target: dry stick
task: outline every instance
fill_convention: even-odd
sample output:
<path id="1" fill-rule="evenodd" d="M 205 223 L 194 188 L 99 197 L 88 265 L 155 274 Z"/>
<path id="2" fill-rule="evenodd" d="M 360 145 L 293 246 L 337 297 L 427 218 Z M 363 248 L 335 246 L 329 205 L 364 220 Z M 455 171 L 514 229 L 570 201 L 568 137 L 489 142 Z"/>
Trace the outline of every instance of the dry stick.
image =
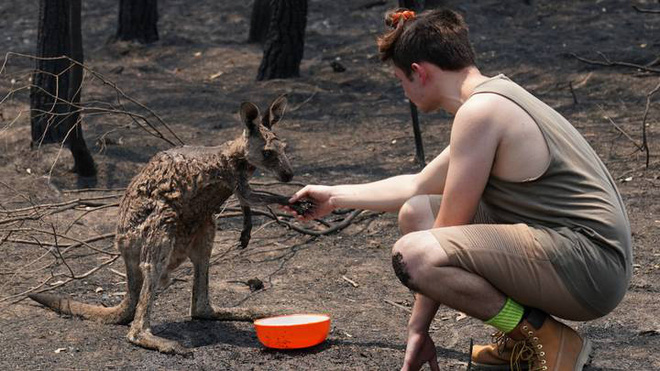
<path id="1" fill-rule="evenodd" d="M 601 105 L 597 105 L 601 111 L 602 111 L 605 116 L 604 117 L 609 120 L 610 123 L 623 135 L 628 139 L 636 146 L 639 151 L 643 151 L 644 150 L 642 145 L 640 145 L 626 132 L 609 117 L 602 106 Z"/>
<path id="2" fill-rule="evenodd" d="M 39 116 L 48 116 L 49 126 L 53 121 L 55 117 L 60 116 L 68 117 L 76 113 L 82 113 L 91 115 L 98 114 L 120 114 L 128 116 L 133 122 L 150 135 L 163 140 L 172 146 L 177 145 L 166 137 L 143 115 L 126 110 L 121 102 L 118 103 L 122 109 L 118 109 L 110 105 L 112 109 L 100 107 L 86 107 L 81 104 L 76 104 L 63 99 L 34 84 L 29 84 L 20 89 L 37 90 L 46 95 L 61 103 L 76 108 L 76 110 L 63 113 L 59 113 L 50 111 L 46 111 L 38 109 L 30 109 L 30 112 L 37 112 Z M 136 120 L 139 119 L 146 124 L 146 127 Z M 38 141 L 40 146 L 44 136 Z M 153 132 L 149 130 L 150 128 Z"/>
<path id="3" fill-rule="evenodd" d="M 74 193 L 95 192 L 123 192 L 127 189 L 125 188 L 86 188 L 82 189 L 67 189 L 60 191 L 63 193 Z"/>
<path id="4" fill-rule="evenodd" d="M 273 218 L 280 224 L 286 226 L 291 229 L 297 232 L 313 236 L 320 236 L 330 234 L 334 232 L 338 231 L 348 226 L 356 216 L 357 216 L 364 210 L 355 210 L 351 212 L 348 217 L 341 222 L 331 227 L 321 231 L 315 231 L 300 227 L 296 225 L 280 219 L 272 210 L 269 206 L 268 209 L 271 213 Z"/>
<path id="5" fill-rule="evenodd" d="M 359 284 L 345 276 L 346 275 L 342 275 L 341 278 L 346 281 L 354 287 L 356 288 L 359 287 Z"/>
<path id="6" fill-rule="evenodd" d="M 626 62 L 614 61 L 609 60 L 602 52 L 596 52 L 603 57 L 604 61 L 599 61 L 587 59 L 579 56 L 574 53 L 568 53 L 572 56 L 582 62 L 589 64 L 605 66 L 618 66 L 639 69 L 648 72 L 656 73 L 660 73 L 660 69 L 651 68 L 643 65 L 635 64 Z"/>
<path id="7" fill-rule="evenodd" d="M 58 275 L 54 275 L 36 287 L 17 294 L 2 298 L 0 298 L 0 302 L 7 301 L 19 297 L 23 297 L 18 300 L 12 302 L 7 305 L 11 305 L 19 302 L 23 300 L 27 297 L 26 295 L 33 292 L 38 293 L 46 292 L 65 285 L 75 280 L 83 279 L 93 274 L 104 267 L 113 263 L 120 257 L 118 255 L 110 259 L 93 268 L 85 273 L 78 275 L 74 277 L 70 277 L 66 280 L 50 287 L 46 289 L 37 291 L 41 287 L 42 287 L 49 281 L 54 278 L 63 276 L 62 274 Z"/>
<path id="8" fill-rule="evenodd" d="M 650 108 L 652 96 L 660 90 L 660 82 L 654 89 L 647 94 L 646 106 L 643 117 L 642 126 L 642 146 L 646 154 L 646 167 L 648 170 L 650 158 L 650 151 L 647 140 L 646 122 L 648 117 L 648 115 Z"/>
<path id="9" fill-rule="evenodd" d="M 266 182 L 250 181 L 250 185 L 263 186 L 272 186 L 287 185 L 304 187 L 306 184 L 295 182 L 286 182 L 288 183 L 280 182 Z"/>
<path id="10" fill-rule="evenodd" d="M 387 303 L 392 305 L 405 311 L 409 313 L 411 313 L 411 309 L 408 308 L 402 305 L 387 299 L 383 300 Z"/>
<path id="11" fill-rule="evenodd" d="M 29 215 L 18 216 L 16 217 L 0 220 L 0 225 L 2 225 L 19 221 L 30 220 L 37 220 L 42 218 L 46 216 L 72 209 L 79 205 L 74 204 L 64 206 L 57 209 L 51 210 L 51 211 L 40 214 L 35 211 L 35 212 Z"/>
<path id="12" fill-rule="evenodd" d="M 67 237 L 66 238 L 76 242 L 77 243 L 62 245 L 59 246 L 65 248 L 63 254 L 73 248 L 81 246 L 85 246 L 95 251 L 109 255 L 115 256 L 120 254 L 111 253 L 88 245 L 89 243 L 94 242 L 105 239 L 112 238 L 115 236 L 115 233 L 109 233 L 87 239 L 82 241 L 80 240 L 76 240 L 75 238 Z M 7 239 L 7 242 L 26 244 L 30 245 L 45 246 L 55 246 L 54 243 L 40 241 L 36 242 L 28 240 L 11 239 Z"/>
<path id="13" fill-rule="evenodd" d="M 127 276 L 126 274 L 111 268 L 109 270 L 113 273 L 118 275 L 124 278 L 128 277 Z"/>
<path id="14" fill-rule="evenodd" d="M 641 13 L 649 13 L 660 14 L 660 9 L 647 9 L 641 8 L 635 5 L 631 6 L 637 11 Z"/>
<path id="15" fill-rule="evenodd" d="M 315 90 L 308 98 L 295 107 L 288 109 L 289 112 L 294 112 L 301 108 L 304 105 L 310 101 L 318 92 L 318 90 Z"/>
<path id="16" fill-rule="evenodd" d="M 72 228 L 74 224 L 87 215 L 95 211 L 96 211 L 107 208 L 114 207 L 118 207 L 120 203 L 116 203 L 108 204 L 96 207 L 89 210 L 87 210 L 69 224 L 64 233 L 68 233 L 71 228 Z"/>
<path id="17" fill-rule="evenodd" d="M 69 271 L 71 275 L 71 277 L 75 277 L 75 274 L 71 268 L 68 264 L 60 251 L 57 237 L 58 235 L 55 228 L 54 224 L 51 223 L 51 225 L 53 232 L 55 244 L 55 249 L 60 259 Z"/>
<path id="18" fill-rule="evenodd" d="M 15 213 L 27 211 L 31 211 L 43 208 L 55 208 L 63 206 L 67 206 L 72 205 L 77 206 L 81 205 L 86 206 L 102 206 L 106 204 L 99 204 L 91 202 L 92 201 L 107 199 L 112 198 L 116 198 L 122 196 L 122 194 L 114 194 L 112 195 L 108 195 L 91 197 L 87 198 L 77 198 L 72 200 L 64 201 L 59 203 L 39 204 L 28 207 L 17 209 L 0 210 L 0 213 Z"/>
<path id="19" fill-rule="evenodd" d="M 83 70 L 99 80 L 105 85 L 109 86 L 115 90 L 118 100 L 119 105 L 123 108 L 120 98 L 120 96 L 150 113 L 161 125 L 165 127 L 170 134 L 178 140 L 180 144 L 185 144 L 161 117 L 148 107 L 129 96 L 119 89 L 116 84 L 107 79 L 101 74 L 91 69 L 85 65 L 66 56 L 54 57 L 39 57 L 13 52 L 8 52 L 5 56 L 4 61 L 0 70 L 0 74 L 4 71 L 8 62 L 10 56 L 14 56 L 37 60 L 54 60 L 65 59 L 70 62 L 69 69 L 76 65 L 80 66 Z M 157 137 L 164 140 L 170 144 L 175 146 L 175 143 L 168 139 L 153 125 L 145 118 L 135 114 L 128 116 L 137 124 L 144 129 L 146 129 L 138 123 L 134 116 L 140 118 L 149 127 L 157 133 Z M 39 89 L 44 93 L 54 98 L 53 106 L 52 110 L 57 102 L 65 103 L 75 107 L 81 107 L 58 97 L 53 95 L 34 84 L 30 84 L 27 88 Z M 46 71 L 37 70 L 36 73 L 41 73 L 55 77 L 56 87 L 59 83 L 59 75 L 67 71 L 63 71 L 58 74 L 54 74 Z"/>
<path id="20" fill-rule="evenodd" d="M 62 56 L 60 57 L 54 57 L 50 59 L 64 58 L 70 61 L 70 62 L 79 66 L 89 73 L 94 77 L 98 79 L 104 84 L 109 86 L 115 90 L 115 92 L 125 99 L 147 111 L 156 118 L 158 122 L 162 125 L 182 144 L 184 143 L 161 117 L 152 110 L 143 104 L 124 93 L 121 89 L 118 88 L 116 84 L 107 79 L 101 74 L 89 68 L 83 64 L 66 56 Z M 35 59 L 36 57 L 31 56 L 18 53 L 13 53 L 13 54 L 27 58 Z M 157 131 L 157 129 L 150 124 L 149 125 L 151 128 Z M 161 133 L 162 139 L 166 140 L 166 139 Z M 120 105 L 124 105 L 120 103 Z"/>

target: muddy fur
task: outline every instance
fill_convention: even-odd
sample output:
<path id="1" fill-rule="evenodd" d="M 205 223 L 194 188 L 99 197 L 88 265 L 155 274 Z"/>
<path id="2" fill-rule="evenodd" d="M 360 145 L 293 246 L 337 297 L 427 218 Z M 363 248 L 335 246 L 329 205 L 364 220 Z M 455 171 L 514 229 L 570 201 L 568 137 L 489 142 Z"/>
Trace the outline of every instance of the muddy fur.
<path id="1" fill-rule="evenodd" d="M 62 313 L 75 315 L 108 323 L 127 324 L 132 322 L 128 335 L 129 342 L 166 353 L 186 353 L 185 349 L 176 342 L 152 335 L 150 328 L 150 312 L 157 289 L 167 283 L 169 274 L 187 258 L 193 262 L 194 278 L 190 315 L 197 319 L 234 320 L 251 320 L 276 312 L 245 308 L 216 309 L 209 303 L 208 292 L 209 259 L 211 254 L 216 228 L 214 216 L 229 197 L 234 193 L 240 201 L 245 220 L 240 242 L 244 248 L 249 242 L 251 225 L 250 206 L 282 201 L 282 197 L 253 191 L 247 182 L 256 167 L 272 173 L 281 181 L 290 181 L 293 174 L 284 150 L 284 145 L 270 129 L 280 120 L 286 105 L 286 99 L 280 96 L 271 104 L 267 113 L 261 118 L 258 108 L 253 103 L 242 103 L 240 116 L 246 127 L 244 134 L 234 140 L 215 147 L 203 147 L 185 146 L 160 152 L 133 178 L 120 203 L 115 243 L 125 262 L 127 277 L 127 294 L 119 305 L 108 308 L 80 303 L 54 295 L 34 294 L 29 297 L 48 307 Z"/>

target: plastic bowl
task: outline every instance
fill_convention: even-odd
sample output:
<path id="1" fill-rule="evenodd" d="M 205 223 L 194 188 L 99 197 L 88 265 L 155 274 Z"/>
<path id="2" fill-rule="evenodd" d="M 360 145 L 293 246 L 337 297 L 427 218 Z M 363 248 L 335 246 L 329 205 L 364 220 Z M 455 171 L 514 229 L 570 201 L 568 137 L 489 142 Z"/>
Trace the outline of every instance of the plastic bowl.
<path id="1" fill-rule="evenodd" d="M 259 341 L 266 347 L 278 349 L 296 349 L 310 347 L 322 343 L 326 338 L 330 329 L 330 316 L 319 314 L 295 314 L 293 315 L 288 315 L 272 317 L 255 320 L 254 324 Z"/>

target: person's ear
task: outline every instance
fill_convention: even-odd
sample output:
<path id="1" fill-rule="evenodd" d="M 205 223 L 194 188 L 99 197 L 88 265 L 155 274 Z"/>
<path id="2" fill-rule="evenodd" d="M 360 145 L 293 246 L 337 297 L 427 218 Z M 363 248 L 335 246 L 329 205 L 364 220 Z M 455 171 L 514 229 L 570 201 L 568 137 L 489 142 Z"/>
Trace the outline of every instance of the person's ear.
<path id="1" fill-rule="evenodd" d="M 420 79 L 420 82 L 424 84 L 428 79 L 428 73 L 427 69 L 423 65 L 416 63 L 412 63 L 411 68 L 412 72 L 417 74 L 419 79 Z"/>

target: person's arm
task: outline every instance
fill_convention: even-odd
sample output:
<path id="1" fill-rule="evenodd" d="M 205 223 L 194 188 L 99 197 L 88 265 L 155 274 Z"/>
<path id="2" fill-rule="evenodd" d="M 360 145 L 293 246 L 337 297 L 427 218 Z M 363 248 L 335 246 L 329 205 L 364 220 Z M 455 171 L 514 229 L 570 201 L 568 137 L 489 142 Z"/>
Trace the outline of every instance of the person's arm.
<path id="1" fill-rule="evenodd" d="M 490 175 L 502 134 L 501 128 L 494 119 L 488 99 L 474 97 L 469 104 L 458 112 L 453 125 L 450 140 L 451 150 L 447 176 L 444 189 L 443 198 L 438 215 L 434 224 L 435 228 L 469 224 L 473 218 Z"/>
<path id="2" fill-rule="evenodd" d="M 449 146 L 431 162 L 418 174 L 401 175 L 369 183 L 330 186 L 308 185 L 297 192 L 291 199 L 291 203 L 307 198 L 314 200 L 318 208 L 316 212 L 307 218 L 322 216 L 337 208 L 353 208 L 378 211 L 397 212 L 404 203 L 413 196 L 420 194 L 441 194 L 443 190 L 448 167 L 449 155 Z"/>

